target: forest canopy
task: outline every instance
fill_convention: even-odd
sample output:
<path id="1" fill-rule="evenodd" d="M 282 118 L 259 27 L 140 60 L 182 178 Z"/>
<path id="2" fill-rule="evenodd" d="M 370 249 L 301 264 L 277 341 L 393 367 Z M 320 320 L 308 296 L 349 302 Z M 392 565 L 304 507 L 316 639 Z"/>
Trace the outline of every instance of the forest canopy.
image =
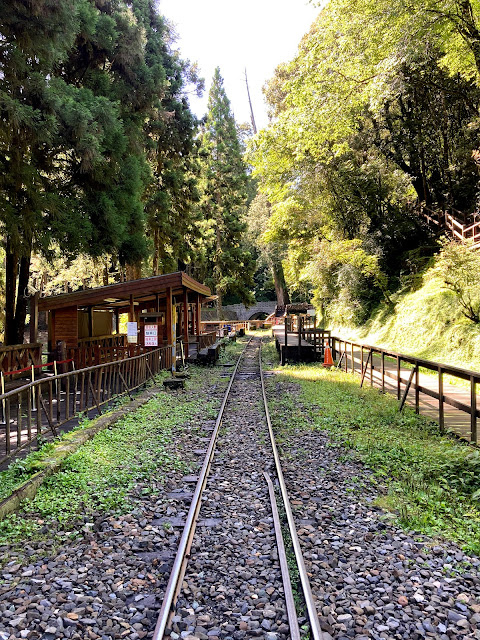
<path id="1" fill-rule="evenodd" d="M 361 323 L 380 300 L 389 300 L 389 291 L 398 287 L 404 275 L 412 268 L 412 256 L 431 255 L 437 246 L 421 215 L 422 211 L 460 211 L 464 216 L 475 212 L 478 202 L 478 159 L 480 40 L 478 29 L 478 2 L 331 0 L 301 42 L 296 58 L 279 66 L 265 89 L 271 122 L 250 145 L 249 156 L 261 189 L 273 207 L 264 237 L 267 242 L 287 242 L 285 266 L 289 287 L 300 294 L 310 292 L 332 320 Z"/>

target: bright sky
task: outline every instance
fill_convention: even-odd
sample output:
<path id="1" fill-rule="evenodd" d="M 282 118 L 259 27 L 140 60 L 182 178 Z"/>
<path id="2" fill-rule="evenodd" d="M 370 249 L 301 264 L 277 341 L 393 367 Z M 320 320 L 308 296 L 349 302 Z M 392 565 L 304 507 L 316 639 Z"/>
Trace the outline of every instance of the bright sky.
<path id="1" fill-rule="evenodd" d="M 300 41 L 320 11 L 305 0 L 244 0 L 237 2 L 230 0 L 159 0 L 159 11 L 175 25 L 179 38 L 177 45 L 183 57 L 198 62 L 207 86 L 203 99 L 199 100 L 192 96 L 190 101 L 192 109 L 200 117 L 206 112 L 208 91 L 215 67 L 219 65 L 224 81 L 224 85 L 238 123 L 251 121 L 243 70 L 247 69 L 249 85 L 257 127 L 261 128 L 267 124 L 266 108 L 263 100 L 262 87 L 273 75 L 277 64 L 291 60 L 295 55 Z"/>

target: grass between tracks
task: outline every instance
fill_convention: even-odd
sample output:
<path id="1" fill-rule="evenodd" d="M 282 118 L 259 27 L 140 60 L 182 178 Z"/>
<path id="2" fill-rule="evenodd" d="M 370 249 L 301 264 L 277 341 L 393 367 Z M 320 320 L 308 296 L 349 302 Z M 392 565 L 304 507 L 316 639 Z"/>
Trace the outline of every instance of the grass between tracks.
<path id="1" fill-rule="evenodd" d="M 96 436 L 67 458 L 60 472 L 50 477 L 42 484 L 34 500 L 25 502 L 21 513 L 8 516 L 0 522 L 0 544 L 53 535 L 55 529 L 63 530 L 63 535 L 74 537 L 81 534 L 76 525 L 95 513 L 116 514 L 131 512 L 135 507 L 137 485 L 141 485 L 142 494 L 151 493 L 155 484 L 161 481 L 163 474 L 174 469 L 186 469 L 182 459 L 182 451 L 175 451 L 175 439 L 184 424 L 189 421 L 215 418 L 221 399 L 211 399 L 208 394 L 212 387 L 225 387 L 229 379 L 220 377 L 224 369 L 220 367 L 191 367 L 186 392 L 172 394 L 163 390 L 136 411 L 126 415 Z M 6 471 L 0 473 L 0 495 L 5 495 L 40 469 L 44 459 L 54 454 L 56 442 L 68 439 L 69 433 L 61 438 L 46 444 L 38 451 L 10 465 Z M 219 363 L 235 359 L 243 347 L 243 341 L 227 345 Z M 89 421 L 84 420 L 78 428 L 88 427 Z M 163 375 L 156 382 L 161 382 Z"/>
<path id="2" fill-rule="evenodd" d="M 387 487 L 387 493 L 378 498 L 379 505 L 397 514 L 399 524 L 408 529 L 457 541 L 468 551 L 480 554 L 480 451 L 448 435 L 442 435 L 438 426 L 407 408 L 399 414 L 397 400 L 389 395 L 383 395 L 377 390 L 368 388 L 360 389 L 358 379 L 342 372 L 325 370 L 320 363 L 305 365 L 289 365 L 277 371 L 277 375 L 267 380 L 272 421 L 280 442 L 286 442 L 297 430 L 316 429 L 328 432 L 331 447 L 347 448 L 362 460 L 374 473 L 374 478 Z M 272 342 L 264 347 L 263 362 L 279 362 Z"/>

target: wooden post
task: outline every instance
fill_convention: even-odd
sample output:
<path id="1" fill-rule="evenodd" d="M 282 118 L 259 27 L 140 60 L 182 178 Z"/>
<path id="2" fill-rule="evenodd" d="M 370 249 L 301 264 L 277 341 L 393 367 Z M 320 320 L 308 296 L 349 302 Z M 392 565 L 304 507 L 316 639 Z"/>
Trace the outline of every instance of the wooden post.
<path id="1" fill-rule="evenodd" d="M 134 297 L 131 293 L 130 297 L 129 306 L 129 322 L 134 322 L 135 320 L 135 310 L 134 301 Z"/>
<path id="2" fill-rule="evenodd" d="M 156 295 L 155 311 L 158 313 L 160 312 L 160 298 L 158 292 Z"/>
<path id="3" fill-rule="evenodd" d="M 415 369 L 415 411 L 418 415 L 419 413 L 419 392 L 420 394 L 419 387 L 419 369 L 418 364 L 416 364 Z"/>
<path id="4" fill-rule="evenodd" d="M 351 372 L 354 373 L 355 373 L 354 354 L 354 346 L 352 341 L 351 344 L 351 368 L 352 366 Z"/>
<path id="5" fill-rule="evenodd" d="M 116 334 L 118 335 L 120 332 L 120 327 L 119 310 L 117 307 L 114 311 L 116 328 Z"/>
<path id="6" fill-rule="evenodd" d="M 37 291 L 30 299 L 30 343 L 38 343 L 38 306 L 39 294 Z"/>
<path id="7" fill-rule="evenodd" d="M 93 337 L 94 333 L 93 311 L 93 307 L 88 307 L 88 326 L 89 338 Z"/>
<path id="8" fill-rule="evenodd" d="M 166 320 L 167 340 L 167 344 L 172 345 L 173 339 L 173 307 L 172 294 L 172 290 L 169 286 L 166 293 Z"/>
<path id="9" fill-rule="evenodd" d="M 183 291 L 183 331 L 184 351 L 185 357 L 188 357 L 189 348 L 188 337 L 188 293 L 186 288 L 184 286 Z"/>
<path id="10" fill-rule="evenodd" d="M 382 385 L 382 393 L 385 393 L 385 354 L 383 350 L 381 353 L 381 365 Z"/>
<path id="11" fill-rule="evenodd" d="M 200 337 L 201 331 L 201 298 L 200 294 L 197 294 L 196 299 L 196 335 Z"/>
<path id="12" fill-rule="evenodd" d="M 472 443 L 477 444 L 477 423 L 476 414 L 477 410 L 476 393 L 476 380 L 474 376 L 471 376 L 470 380 L 471 388 L 471 435 L 470 439 Z"/>
<path id="13" fill-rule="evenodd" d="M 439 404 L 439 424 L 442 431 L 444 430 L 444 404 L 443 381 L 443 372 L 442 367 L 438 367 L 438 382 Z"/>
<path id="14" fill-rule="evenodd" d="M 401 379 L 400 381 L 401 373 L 400 358 L 398 355 L 396 361 L 397 382 L 397 399 L 400 400 L 401 396 Z"/>

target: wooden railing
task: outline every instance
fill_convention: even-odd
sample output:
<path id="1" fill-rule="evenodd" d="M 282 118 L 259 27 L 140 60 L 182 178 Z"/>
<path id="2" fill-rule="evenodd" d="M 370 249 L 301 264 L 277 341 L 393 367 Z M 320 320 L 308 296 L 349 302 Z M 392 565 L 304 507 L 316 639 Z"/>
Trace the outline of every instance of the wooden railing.
<path id="1" fill-rule="evenodd" d="M 79 339 L 78 342 L 79 348 L 86 347 L 94 346 L 107 347 L 127 346 L 127 336 L 124 334 L 115 334 L 113 335 L 105 335 Z"/>
<path id="2" fill-rule="evenodd" d="M 37 365 L 41 363 L 42 351 L 42 343 L 31 343 L 29 344 L 6 346 L 0 347 L 0 370 L 5 373 L 24 369 L 33 365 Z"/>
<path id="3" fill-rule="evenodd" d="M 445 225 L 450 231 L 453 236 L 464 244 L 469 244 L 472 249 L 476 249 L 480 248 L 480 222 L 476 221 L 472 224 L 464 224 L 459 221 L 449 213 L 445 213 Z"/>
<path id="4" fill-rule="evenodd" d="M 424 206 L 419 210 L 423 218 L 432 229 L 437 231 L 448 230 L 451 236 L 464 244 L 468 244 L 470 248 L 475 250 L 480 249 L 480 221 L 478 212 L 470 215 L 452 208 L 445 210 L 434 210 Z"/>
<path id="5" fill-rule="evenodd" d="M 141 345 L 132 344 L 127 346 L 105 346 L 93 345 L 76 348 L 71 348 L 67 349 L 67 358 L 73 360 L 75 368 L 83 368 L 136 356 L 151 351 L 152 347 L 145 347 Z"/>
<path id="6" fill-rule="evenodd" d="M 383 391 L 394 392 L 400 402 L 399 408 L 402 409 L 408 400 L 419 414 L 421 402 L 435 400 L 433 406 L 429 403 L 429 413 L 437 419 L 442 431 L 446 425 L 446 405 L 462 412 L 449 426 L 457 435 L 473 443 L 479 444 L 477 420 L 480 415 L 477 399 L 477 386 L 480 381 L 480 372 L 477 372 L 427 360 L 369 345 L 333 336 L 326 340 L 332 350 L 334 359 L 337 359 L 338 366 L 347 372 L 358 373 L 361 377 L 361 386 L 366 381 Z M 445 375 L 469 383 L 464 391 L 457 387 L 457 398 L 445 392 Z M 425 377 L 422 385 L 420 381 L 420 368 L 430 372 L 432 384 L 428 385 Z M 462 420 L 462 414 L 466 414 L 466 419 Z"/>
<path id="7" fill-rule="evenodd" d="M 205 333 L 198 335 L 198 351 L 206 348 L 214 344 L 217 338 L 217 330 Z"/>
<path id="8" fill-rule="evenodd" d="M 82 413 L 87 414 L 91 409 L 101 413 L 101 407 L 115 397 L 130 393 L 141 386 L 163 369 L 172 369 L 172 349 L 170 345 L 162 348 L 153 349 L 141 355 L 72 371 L 41 379 L 0 395 L 0 410 L 2 417 L 0 424 L 0 464 L 31 444 L 40 436 L 46 434 L 53 436 L 58 435 L 59 428 Z"/>

